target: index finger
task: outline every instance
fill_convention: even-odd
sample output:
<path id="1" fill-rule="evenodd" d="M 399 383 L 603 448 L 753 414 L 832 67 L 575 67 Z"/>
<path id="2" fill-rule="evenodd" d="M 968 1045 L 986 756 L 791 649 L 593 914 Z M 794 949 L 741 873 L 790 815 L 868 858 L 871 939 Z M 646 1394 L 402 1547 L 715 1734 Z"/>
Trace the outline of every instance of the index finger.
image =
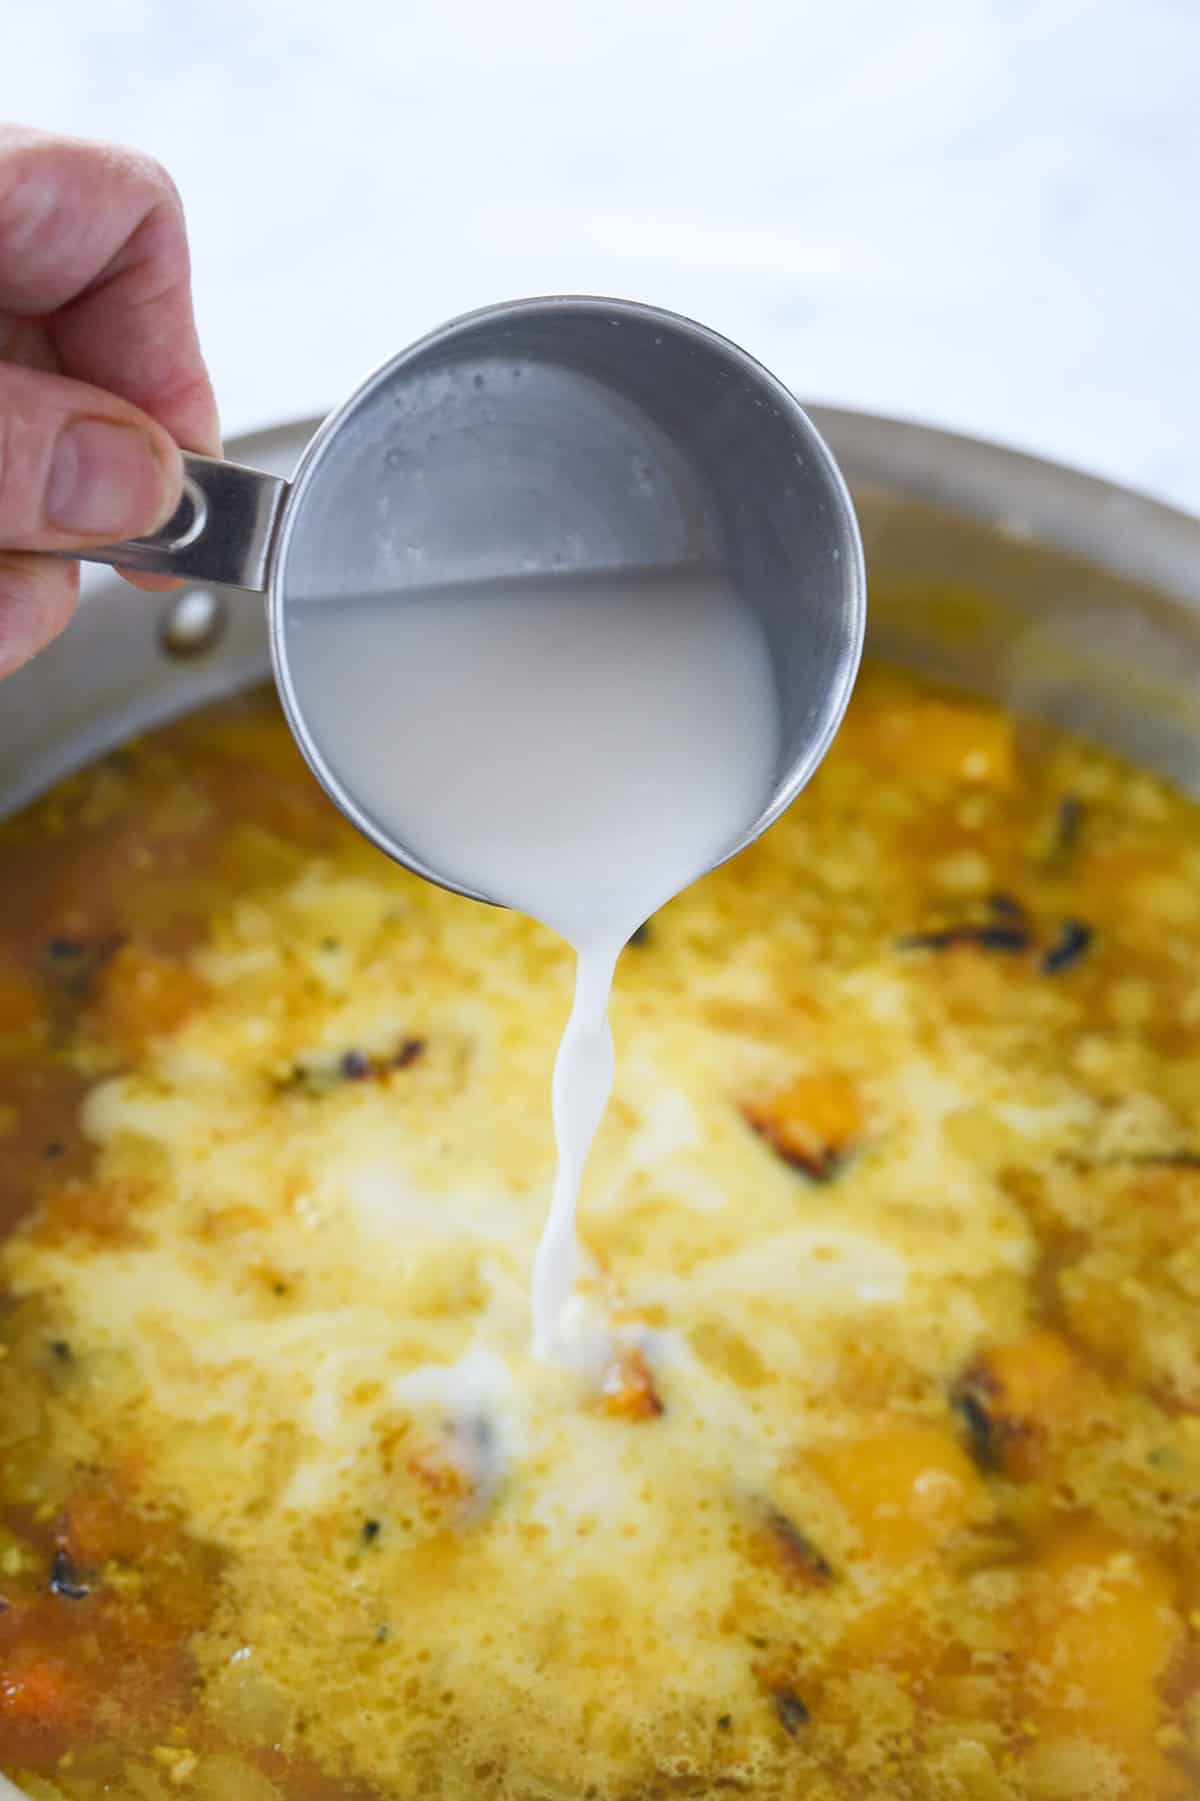
<path id="1" fill-rule="evenodd" d="M 214 454 L 220 449 L 216 404 L 197 338 L 192 303 L 189 254 L 182 205 L 171 178 L 154 161 L 129 150 L 0 126 L 0 309 L 20 317 L 41 318 L 61 371 L 128 399 L 160 422 L 182 447 Z"/>

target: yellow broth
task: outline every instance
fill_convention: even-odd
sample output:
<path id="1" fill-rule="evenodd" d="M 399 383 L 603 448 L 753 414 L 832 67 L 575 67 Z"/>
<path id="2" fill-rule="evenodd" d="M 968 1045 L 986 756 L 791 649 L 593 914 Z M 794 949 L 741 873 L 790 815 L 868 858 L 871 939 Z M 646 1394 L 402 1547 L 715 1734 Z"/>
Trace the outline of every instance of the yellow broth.
<path id="1" fill-rule="evenodd" d="M 0 829 L 0 1282 L 0 1767 L 38 1800 L 273 1801 L 382 1797 L 635 1798 L 727 1791 L 779 1797 L 1186 1798 L 1200 1788 L 1200 814 L 1148 774 L 983 705 L 876 670 L 865 676 L 837 745 L 805 796 L 762 842 L 663 910 L 621 960 L 614 999 L 618 1084 L 584 1192 L 585 1289 L 606 1315 L 645 1331 L 591 1389 L 529 1358 L 527 1273 L 551 1177 L 548 1076 L 569 993 L 568 952 L 539 927 L 433 890 L 384 862 L 333 813 L 303 768 L 270 696 L 231 701 L 125 747 Z M 464 1463 L 463 1431 L 488 1453 Z"/>

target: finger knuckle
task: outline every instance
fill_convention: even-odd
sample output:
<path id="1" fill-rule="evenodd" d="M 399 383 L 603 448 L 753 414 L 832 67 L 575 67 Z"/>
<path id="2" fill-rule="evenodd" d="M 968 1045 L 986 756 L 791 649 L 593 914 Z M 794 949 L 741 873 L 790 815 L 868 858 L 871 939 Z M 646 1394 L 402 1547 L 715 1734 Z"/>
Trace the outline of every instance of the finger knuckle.
<path id="1" fill-rule="evenodd" d="M 22 534 L 31 532 L 38 525 L 44 457 L 42 437 L 18 406 L 7 405 L 0 397 L 0 545 L 19 543 Z"/>
<path id="2" fill-rule="evenodd" d="M 95 140 L 62 138 L 46 141 L 36 153 L 54 159 L 77 189 L 88 189 L 98 184 L 114 194 L 124 191 L 127 205 L 143 217 L 157 210 L 177 211 L 181 206 L 178 190 L 167 169 L 153 156 L 138 149 Z"/>
<path id="3" fill-rule="evenodd" d="M 53 230 L 59 203 L 59 176 L 63 159 L 54 144 L 23 142 L 11 148 L 0 162 L 0 241 L 6 261 L 14 261 L 38 250 L 45 234 Z"/>

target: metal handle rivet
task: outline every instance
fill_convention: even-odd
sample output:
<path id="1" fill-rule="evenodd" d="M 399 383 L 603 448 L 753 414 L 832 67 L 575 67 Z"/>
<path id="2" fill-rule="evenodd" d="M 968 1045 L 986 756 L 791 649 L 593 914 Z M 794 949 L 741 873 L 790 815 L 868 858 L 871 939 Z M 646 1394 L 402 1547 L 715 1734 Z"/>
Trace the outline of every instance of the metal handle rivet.
<path id="1" fill-rule="evenodd" d="M 224 597 L 206 588 L 191 588 L 171 597 L 160 625 L 160 641 L 165 654 L 176 659 L 193 658 L 214 648 L 223 634 L 227 621 L 227 609 Z"/>

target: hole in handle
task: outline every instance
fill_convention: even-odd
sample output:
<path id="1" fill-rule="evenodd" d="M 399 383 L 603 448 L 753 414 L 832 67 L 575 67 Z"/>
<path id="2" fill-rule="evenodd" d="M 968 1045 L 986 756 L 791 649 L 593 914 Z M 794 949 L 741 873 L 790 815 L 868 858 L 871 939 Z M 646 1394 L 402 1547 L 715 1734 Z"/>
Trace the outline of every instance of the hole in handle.
<path id="1" fill-rule="evenodd" d="M 207 499 L 197 482 L 190 476 L 185 476 L 180 504 L 172 517 L 155 540 L 166 548 L 181 549 L 193 543 L 205 528 L 208 515 Z"/>
<path id="2" fill-rule="evenodd" d="M 185 474 L 180 502 L 171 517 L 158 532 L 130 541 L 162 551 L 178 551 L 194 543 L 204 530 L 208 519 L 208 502 L 203 490 L 193 477 Z"/>

